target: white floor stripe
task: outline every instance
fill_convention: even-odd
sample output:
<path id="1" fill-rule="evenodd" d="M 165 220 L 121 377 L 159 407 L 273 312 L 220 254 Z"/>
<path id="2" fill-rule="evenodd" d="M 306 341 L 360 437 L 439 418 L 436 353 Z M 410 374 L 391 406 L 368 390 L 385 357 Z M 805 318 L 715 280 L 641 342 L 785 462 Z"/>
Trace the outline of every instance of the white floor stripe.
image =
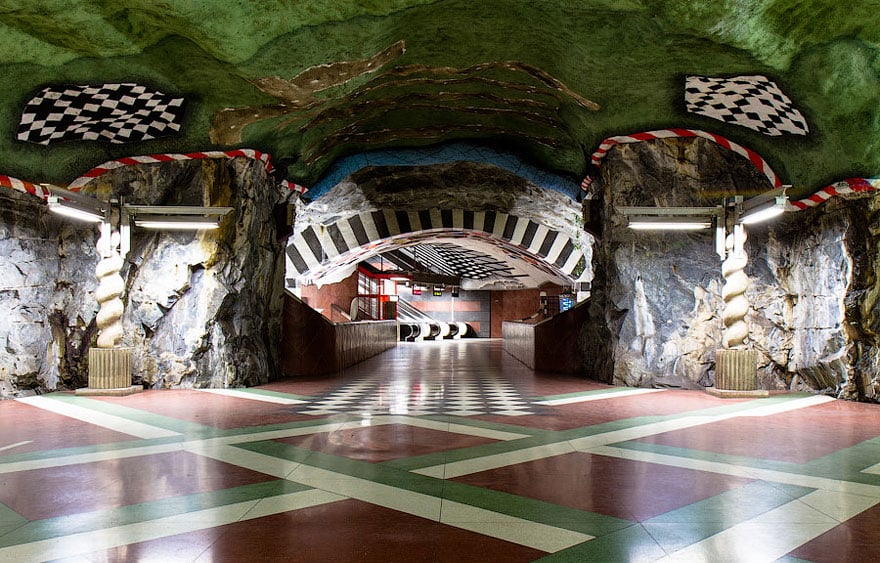
<path id="1" fill-rule="evenodd" d="M 34 441 L 23 441 L 4 446 L 0 446 L 0 451 L 10 450 L 11 449 L 32 443 Z"/>
<path id="2" fill-rule="evenodd" d="M 873 465 L 866 468 L 861 471 L 861 472 L 871 474 L 880 475 L 880 463 Z"/>
<path id="3" fill-rule="evenodd" d="M 412 426 L 466 435 L 506 441 L 527 438 L 531 435 L 496 430 L 492 429 L 453 423 L 447 423 L 431 420 L 408 417 L 389 416 L 387 417 L 373 417 L 385 423 L 398 423 Z"/>
<path id="4" fill-rule="evenodd" d="M 555 406 L 587 402 L 624 397 L 649 393 L 653 393 L 666 391 L 666 389 L 647 389 L 638 388 L 634 389 L 627 389 L 619 391 L 611 391 L 606 393 L 602 393 L 580 396 L 562 398 L 543 401 L 535 401 L 536 404 L 551 406 Z"/>
<path id="5" fill-rule="evenodd" d="M 291 405 L 308 403 L 309 401 L 304 400 L 280 397 L 234 389 L 193 389 L 198 391 L 233 397 L 284 405 Z"/>
<path id="6" fill-rule="evenodd" d="M 564 248 L 566 243 L 570 240 L 567 236 L 559 234 L 555 239 L 547 256 L 545 260 L 549 263 L 554 264 L 561 254 Z"/>
<path id="7" fill-rule="evenodd" d="M 311 466 L 301 465 L 288 479 L 295 482 L 341 495 L 435 521 L 440 521 L 441 498 L 434 496 L 415 492 Z"/>
<path id="8" fill-rule="evenodd" d="M 199 455 L 259 472 L 279 478 L 286 478 L 301 465 L 300 463 L 259 453 L 229 445 L 213 444 L 197 444 L 186 448 L 186 450 Z"/>
<path id="9" fill-rule="evenodd" d="M 484 230 L 486 211 L 475 211 L 474 214 L 473 230 L 479 232 Z"/>
<path id="10" fill-rule="evenodd" d="M 551 444 L 529 448 L 467 460 L 452 463 L 444 464 L 413 470 L 416 473 L 437 478 L 450 479 L 483 471 L 503 467 L 514 464 L 523 463 L 575 452 L 568 442 L 559 442 Z"/>
<path id="11" fill-rule="evenodd" d="M 8 463 L 0 462 L 0 475 L 20 471 L 24 471 L 66 466 L 149 455 L 162 454 L 183 449 L 182 444 L 178 443 L 172 443 L 145 447 L 137 447 L 85 454 L 62 456 L 46 459 L 41 459 Z"/>
<path id="12" fill-rule="evenodd" d="M 555 527 L 489 511 L 484 509 L 448 500 L 443 500 L 441 522 L 456 527 L 551 553 L 594 539 L 594 536 Z"/>
<path id="13" fill-rule="evenodd" d="M 699 561 L 727 561 L 772 562 L 849 519 L 877 504 L 878 500 L 850 495 L 846 499 L 846 509 L 837 513 L 841 520 L 833 518 L 814 509 L 810 505 L 839 504 L 840 494 L 827 491 L 816 491 L 801 498 L 764 513 L 678 551 L 660 560 L 688 562 Z"/>
<path id="14" fill-rule="evenodd" d="M 731 464 L 668 455 L 608 446 L 601 446 L 586 451 L 590 453 L 636 461 L 640 461 L 733 476 L 825 490 L 839 494 L 851 494 L 880 500 L 880 486 L 838 480 L 827 478 Z"/>
<path id="15" fill-rule="evenodd" d="M 812 396 L 744 410 L 740 410 L 721 415 L 711 416 L 690 416 L 686 415 L 661 422 L 642 425 L 561 442 L 554 443 L 527 449 L 419 469 L 414 472 L 435 477 L 448 479 L 519 463 L 556 456 L 573 451 L 590 452 L 601 446 L 632 440 L 666 432 L 699 426 L 746 415 L 751 410 L 759 411 L 758 416 L 765 416 L 807 407 L 826 402 L 826 397 Z"/>
<path id="16" fill-rule="evenodd" d="M 527 226 L 528 228 L 529 220 L 524 218 L 518 217 L 515 224 L 513 233 L 510 240 L 511 243 L 517 245 L 521 245 Z"/>
<path id="17" fill-rule="evenodd" d="M 146 439 L 179 436 L 178 432 L 145 424 L 120 417 L 104 413 L 62 401 L 40 396 L 16 399 L 17 401 L 58 414 L 140 438 Z"/>
<path id="18" fill-rule="evenodd" d="M 183 513 L 133 524 L 74 534 L 12 546 L 0 548 L 0 561 L 14 561 L 18 562 L 43 561 L 76 556 L 124 545 L 158 539 L 179 534 L 188 533 L 242 521 L 342 500 L 339 496 L 321 490 L 310 490 L 263 499 L 247 501 L 203 510 Z"/>
<path id="19" fill-rule="evenodd" d="M 774 415 L 830 402 L 838 400 L 830 396 L 816 395 L 794 400 L 787 401 L 780 404 L 772 404 L 756 408 L 741 412 L 738 416 L 749 417 L 762 417 Z"/>
<path id="20" fill-rule="evenodd" d="M 141 447 L 122 448 L 108 451 L 102 451 L 85 454 L 62 456 L 46 459 L 5 463 L 0 458 L 0 474 L 29 470 L 72 465 L 141 456 L 158 454 L 182 450 L 193 451 L 198 448 L 210 449 L 228 445 L 267 440 L 271 440 L 322 432 L 331 432 L 342 428 L 341 423 L 335 423 L 306 427 L 302 427 L 239 435 Z"/>

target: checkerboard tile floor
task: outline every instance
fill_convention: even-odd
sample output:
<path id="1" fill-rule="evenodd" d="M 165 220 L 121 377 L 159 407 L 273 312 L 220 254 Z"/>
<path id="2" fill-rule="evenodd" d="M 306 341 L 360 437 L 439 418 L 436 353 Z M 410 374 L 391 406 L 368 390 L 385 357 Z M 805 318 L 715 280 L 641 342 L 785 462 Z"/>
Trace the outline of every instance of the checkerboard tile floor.
<path id="1" fill-rule="evenodd" d="M 206 562 L 211 561 L 732 561 L 828 562 L 880 561 L 880 407 L 805 394 L 777 394 L 765 399 L 724 400 L 693 391 L 612 388 L 575 377 L 535 374 L 502 352 L 500 342 L 483 340 L 404 345 L 324 381 L 283 380 L 257 389 L 148 391 L 127 397 L 90 398 L 60 393 L 0 403 L 0 561 L 62 561 L 70 563 L 118 561 Z M 527 408 L 521 414 L 505 405 L 490 406 L 493 395 Z"/>
<path id="2" fill-rule="evenodd" d="M 427 375 L 414 382 L 410 380 L 388 380 L 381 376 L 370 376 L 342 386 L 312 400 L 300 413 L 319 416 L 346 413 L 369 414 L 401 414 L 417 416 L 421 415 L 442 414 L 458 416 L 469 416 L 489 414 L 504 416 L 519 416 L 535 414 L 539 407 L 523 396 L 509 380 L 502 376 L 494 375 L 481 376 L 472 372 L 452 377 L 448 374 Z"/>

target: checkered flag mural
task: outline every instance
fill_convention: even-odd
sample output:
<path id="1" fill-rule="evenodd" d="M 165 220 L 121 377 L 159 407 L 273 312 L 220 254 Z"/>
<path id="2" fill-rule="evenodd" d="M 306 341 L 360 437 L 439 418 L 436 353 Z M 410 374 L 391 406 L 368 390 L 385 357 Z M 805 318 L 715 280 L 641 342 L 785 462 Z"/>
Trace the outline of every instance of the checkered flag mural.
<path id="1" fill-rule="evenodd" d="M 174 134 L 180 130 L 183 115 L 184 99 L 172 97 L 138 84 L 130 83 L 117 84 L 47 87 L 27 103 L 21 117 L 17 136 L 18 140 L 47 145 L 54 142 L 73 140 L 101 140 L 116 143 L 137 142 Z"/>
<path id="2" fill-rule="evenodd" d="M 762 75 L 725 78 L 713 78 L 700 76 L 690 76 L 686 78 L 685 99 L 687 111 L 749 128 L 771 136 L 779 136 L 785 134 L 807 135 L 809 128 L 803 116 L 792 104 L 789 98 L 780 90 L 776 84 Z"/>

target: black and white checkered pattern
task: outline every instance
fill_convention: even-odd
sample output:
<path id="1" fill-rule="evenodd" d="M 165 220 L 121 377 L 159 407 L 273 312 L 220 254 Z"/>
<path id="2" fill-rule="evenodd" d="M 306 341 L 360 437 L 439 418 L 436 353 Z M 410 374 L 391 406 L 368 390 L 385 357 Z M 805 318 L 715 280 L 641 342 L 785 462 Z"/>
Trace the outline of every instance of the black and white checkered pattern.
<path id="1" fill-rule="evenodd" d="M 803 116 L 776 84 L 762 75 L 715 78 L 699 76 L 690 76 L 686 78 L 685 97 L 686 107 L 689 112 L 706 116 L 725 122 L 750 128 L 770 136 L 779 136 L 784 134 L 807 135 L 809 128 Z"/>
<path id="2" fill-rule="evenodd" d="M 530 400 L 522 396 L 510 382 L 502 377 L 465 374 L 434 388 L 428 383 L 402 394 L 397 389 L 393 389 L 394 383 L 378 377 L 361 379 L 339 388 L 313 400 L 309 406 L 299 412 L 303 414 L 322 416 L 347 413 L 358 414 L 383 414 L 416 416 L 438 414 L 461 416 L 472 416 L 488 414 L 506 416 L 519 416 L 536 414 L 536 408 Z"/>
<path id="3" fill-rule="evenodd" d="M 45 88 L 27 103 L 21 117 L 17 135 L 18 140 L 47 145 L 54 142 L 73 140 L 101 140 L 116 143 L 138 142 L 176 133 L 180 130 L 184 108 L 184 98 L 175 98 L 135 83 L 84 85 Z"/>
<path id="4" fill-rule="evenodd" d="M 371 251 L 375 242 L 386 240 L 405 233 L 442 232 L 444 238 L 471 233 L 482 234 L 487 242 L 500 241 L 510 244 L 503 249 L 509 254 L 515 252 L 524 259 L 530 255 L 538 257 L 529 264 L 555 275 L 553 267 L 569 277 L 576 269 L 582 269 L 586 257 L 572 238 L 531 219 L 494 211 L 442 210 L 403 211 L 386 209 L 381 211 L 366 211 L 325 226 L 309 226 L 291 238 L 287 248 L 287 271 L 303 279 L 317 280 L 328 268 L 360 262 Z M 456 267 L 447 264 L 448 270 L 457 272 Z M 466 277 L 473 272 L 461 272 L 462 276 Z"/>

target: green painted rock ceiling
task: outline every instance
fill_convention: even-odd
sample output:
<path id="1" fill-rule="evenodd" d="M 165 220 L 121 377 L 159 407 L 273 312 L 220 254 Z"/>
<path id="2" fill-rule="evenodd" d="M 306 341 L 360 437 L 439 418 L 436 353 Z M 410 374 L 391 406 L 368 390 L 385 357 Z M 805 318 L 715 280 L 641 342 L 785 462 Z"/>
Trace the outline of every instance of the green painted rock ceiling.
<path id="1" fill-rule="evenodd" d="M 880 175 L 880 8 L 876 1 L 716 0 L 702 2 L 646 0 L 360 0 L 164 0 L 21 0 L 0 2 L 0 70 L 5 81 L 0 96 L 0 173 L 29 181 L 66 183 L 104 161 L 134 155 L 249 147 L 271 154 L 280 178 L 313 186 L 336 159 L 370 150 L 420 147 L 459 140 L 513 152 L 536 166 L 578 180 L 591 172 L 591 155 L 607 137 L 674 128 L 711 132 L 758 153 L 796 194 L 807 194 L 840 179 Z M 26 105 L 46 88 L 134 82 L 183 101 L 178 125 L 154 138 L 128 142 L 58 139 L 43 145 L 21 134 Z M 740 92 L 721 91 L 725 103 L 715 108 L 715 85 L 726 81 Z M 695 77 L 698 99 L 687 101 L 688 77 Z M 762 83 L 761 93 L 741 90 L 751 80 Z M 755 114 L 754 97 L 767 101 Z"/>

